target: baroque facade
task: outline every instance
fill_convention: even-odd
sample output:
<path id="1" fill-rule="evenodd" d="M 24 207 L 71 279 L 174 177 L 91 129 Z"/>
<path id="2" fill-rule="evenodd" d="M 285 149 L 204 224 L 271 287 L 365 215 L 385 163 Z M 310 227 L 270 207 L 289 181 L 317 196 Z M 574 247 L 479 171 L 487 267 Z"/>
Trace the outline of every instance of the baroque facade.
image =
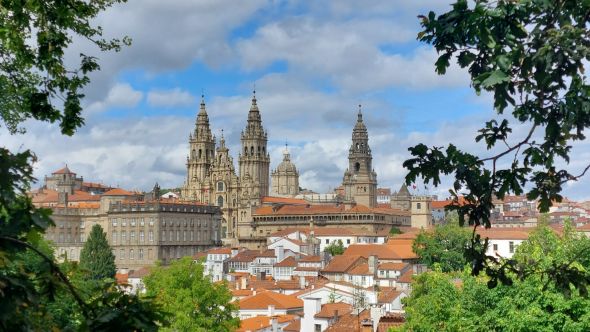
<path id="1" fill-rule="evenodd" d="M 286 146 L 283 155 L 283 160 L 272 173 L 272 187 L 271 194 L 274 196 L 296 196 L 299 192 L 299 174 L 294 163 L 291 163 L 290 154 Z"/>
<path id="2" fill-rule="evenodd" d="M 241 149 L 238 163 L 239 167 L 237 175 L 229 151 L 225 144 L 225 140 L 222 133 L 219 147 L 216 148 L 216 138 L 212 135 L 205 103 L 202 99 L 194 130 L 189 136 L 190 151 L 187 160 L 187 177 L 181 191 L 181 198 L 188 200 L 194 200 L 219 206 L 223 214 L 222 223 L 222 236 L 227 244 L 236 244 L 238 225 L 240 221 L 249 219 L 254 208 L 260 205 L 262 197 L 269 196 L 269 179 L 270 157 L 267 150 L 267 133 L 262 125 L 262 121 L 256 98 L 254 93 L 248 115 L 246 127 L 241 134 Z"/>
<path id="3" fill-rule="evenodd" d="M 159 260 L 166 264 L 174 259 L 204 251 L 220 244 L 220 224 L 221 214 L 218 207 L 200 203 L 179 201 L 159 198 L 159 187 L 156 185 L 151 193 L 145 194 L 134 193 L 118 188 L 96 193 L 109 187 L 79 181 L 77 175 L 66 167 L 45 178 L 46 182 L 43 187 L 31 193 L 33 203 L 37 206 L 51 208 L 55 226 L 47 229 L 45 235 L 48 240 L 52 241 L 56 249 L 55 253 L 59 257 L 75 261 L 79 260 L 81 250 L 93 226 L 98 223 L 103 229 L 115 256 L 115 262 L 118 269 L 134 269 L 153 264 Z"/>

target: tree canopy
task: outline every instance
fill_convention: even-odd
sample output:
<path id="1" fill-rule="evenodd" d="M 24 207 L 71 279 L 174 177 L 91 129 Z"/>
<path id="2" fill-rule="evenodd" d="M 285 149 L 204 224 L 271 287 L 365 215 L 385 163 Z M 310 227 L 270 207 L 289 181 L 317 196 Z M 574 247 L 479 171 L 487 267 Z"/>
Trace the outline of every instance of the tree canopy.
<path id="1" fill-rule="evenodd" d="M 590 329 L 590 300 L 583 291 L 568 284 L 566 293 L 552 281 L 554 277 L 541 274 L 534 274 L 522 279 L 513 276 L 514 282 L 511 286 L 502 285 L 491 285 L 495 280 L 487 276 L 473 277 L 469 271 L 448 273 L 439 270 L 418 275 L 414 281 L 412 294 L 405 301 L 405 306 L 407 322 L 402 329 L 412 331 L 577 331 L 586 331 Z M 586 279 L 590 265 L 590 239 L 580 235 L 568 226 L 561 237 L 553 230 L 547 227 L 543 227 L 533 233 L 530 238 L 519 246 L 514 257 L 516 264 L 528 264 L 532 260 L 535 264 L 552 265 L 572 264 Z"/>
<path id="2" fill-rule="evenodd" d="M 590 169 L 590 164 L 578 169 L 568 167 L 574 148 L 574 142 L 585 139 L 584 131 L 590 126 L 590 90 L 585 73 L 585 67 L 590 59 L 590 34 L 588 28 L 590 2 L 570 0 L 549 1 L 537 0 L 481 0 L 473 2 L 457 0 L 449 12 L 438 15 L 432 12 L 420 17 L 423 31 L 419 33 L 418 39 L 434 46 L 439 55 L 435 65 L 437 73 L 445 74 L 454 58 L 459 66 L 468 71 L 475 93 L 492 93 L 497 116 L 487 121 L 474 138 L 491 151 L 489 156 L 480 156 L 463 151 L 454 145 L 429 147 L 421 143 L 408 149 L 413 157 L 403 163 L 409 172 L 405 179 L 409 184 L 420 178 L 426 183 L 440 184 L 444 175 L 453 178 L 451 193 L 456 203 L 461 195 L 466 203 L 450 205 L 448 209 L 457 210 L 461 222 L 489 227 L 494 198 L 502 198 L 509 194 L 526 194 L 529 199 L 538 199 L 541 212 L 547 212 L 553 201 L 562 201 L 561 192 L 565 183 L 578 180 Z M 473 264 L 473 273 L 477 274 L 498 263 L 485 254 L 485 245 L 481 245 L 478 236 L 474 238 L 467 253 Z M 510 263 L 498 267 L 501 269 L 515 269 Z M 554 270 L 546 272 L 556 275 L 560 272 Z"/>
<path id="3" fill-rule="evenodd" d="M 204 269 L 202 264 L 193 261 L 191 257 L 185 257 L 173 262 L 168 266 L 160 266 L 154 267 L 144 281 L 147 290 L 146 295 L 152 297 L 170 317 L 170 331 L 231 331 L 239 327 L 239 319 L 232 315 L 236 309 L 235 304 L 230 303 L 232 295 L 225 283 L 212 283 L 210 279 L 202 274 Z"/>
<path id="4" fill-rule="evenodd" d="M 338 240 L 331 243 L 327 246 L 325 247 L 324 251 L 328 253 L 333 256 L 340 255 L 344 254 L 345 249 L 343 243 L 339 238 Z"/>
<path id="5" fill-rule="evenodd" d="M 413 250 L 419 257 L 420 263 L 425 264 L 432 269 L 436 264 L 443 272 L 458 271 L 462 271 L 468 262 L 465 256 L 465 250 L 470 243 L 471 233 L 468 228 L 462 227 L 455 222 L 450 222 L 444 225 L 438 225 L 432 230 L 421 230 L 417 236 L 413 244 Z"/>
<path id="6" fill-rule="evenodd" d="M 95 224 L 92 229 L 80 253 L 80 267 L 88 271 L 91 278 L 95 279 L 114 278 L 116 272 L 115 257 L 109 244 L 102 228 L 99 224 Z"/>

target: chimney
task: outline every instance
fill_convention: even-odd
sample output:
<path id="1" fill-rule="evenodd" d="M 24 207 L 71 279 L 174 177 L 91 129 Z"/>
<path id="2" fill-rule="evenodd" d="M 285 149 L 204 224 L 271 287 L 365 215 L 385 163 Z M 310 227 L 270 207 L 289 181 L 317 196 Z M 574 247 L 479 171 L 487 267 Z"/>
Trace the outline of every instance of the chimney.
<path id="1" fill-rule="evenodd" d="M 278 332 L 278 320 L 276 316 L 272 316 L 270 320 L 271 322 L 272 332 Z"/>
<path id="2" fill-rule="evenodd" d="M 271 317 L 275 315 L 274 310 L 275 310 L 275 306 L 273 305 L 268 305 L 268 316 Z"/>
<path id="3" fill-rule="evenodd" d="M 376 255 L 370 255 L 368 258 L 368 263 L 369 273 L 371 273 L 373 275 L 377 274 L 376 273 L 378 260 Z"/>
<path id="4" fill-rule="evenodd" d="M 275 257 L 277 258 L 277 262 L 281 262 L 284 258 L 284 247 L 282 245 L 275 247 Z"/>
<path id="5" fill-rule="evenodd" d="M 300 289 L 304 289 L 305 287 L 305 277 L 302 275 L 300 275 L 299 278 L 299 285 Z"/>
<path id="6" fill-rule="evenodd" d="M 338 316 L 339 312 L 337 309 L 335 310 L 334 311 L 333 321 L 332 324 L 336 323 L 338 320 L 339 314 Z"/>
<path id="7" fill-rule="evenodd" d="M 241 289 L 247 289 L 248 285 L 248 281 L 247 278 L 243 277 L 241 277 Z"/>

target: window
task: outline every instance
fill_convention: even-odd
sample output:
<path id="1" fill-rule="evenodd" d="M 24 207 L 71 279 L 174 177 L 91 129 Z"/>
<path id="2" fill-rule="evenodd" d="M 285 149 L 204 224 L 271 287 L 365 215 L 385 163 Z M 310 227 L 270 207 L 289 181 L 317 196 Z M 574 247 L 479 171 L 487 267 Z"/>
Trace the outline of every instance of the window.
<path id="1" fill-rule="evenodd" d="M 148 233 L 148 238 L 149 242 L 153 242 L 154 240 L 154 234 L 152 230 L 151 229 Z"/>
<path id="2" fill-rule="evenodd" d="M 515 242 L 511 241 L 509 243 L 509 253 L 514 253 L 515 245 L 514 247 L 514 243 Z"/>
<path id="3" fill-rule="evenodd" d="M 325 242 L 327 244 L 329 244 L 329 239 L 326 239 Z"/>
<path id="4" fill-rule="evenodd" d="M 126 242 L 126 231 L 122 231 L 121 234 L 121 244 L 125 244 Z"/>
<path id="5" fill-rule="evenodd" d="M 223 207 L 224 200 L 222 196 L 219 196 L 217 200 L 217 204 L 219 207 Z"/>
<path id="6" fill-rule="evenodd" d="M 112 235 L 112 244 L 116 244 L 117 240 L 117 232 L 113 232 Z"/>
<path id="7" fill-rule="evenodd" d="M 152 216 L 149 220 L 149 226 L 154 226 L 154 219 Z"/>
<path id="8" fill-rule="evenodd" d="M 144 232 L 142 229 L 139 233 L 139 239 L 140 243 L 143 243 L 144 241 Z"/>
<path id="9" fill-rule="evenodd" d="M 136 224 L 136 218 L 131 218 L 130 225 L 131 226 L 135 226 Z"/>
<path id="10" fill-rule="evenodd" d="M 183 231 L 183 241 L 187 241 L 187 231 Z"/>
<path id="11" fill-rule="evenodd" d="M 321 326 L 321 324 L 315 324 L 314 327 L 314 332 L 320 332 L 322 331 Z"/>
<path id="12" fill-rule="evenodd" d="M 129 251 L 129 259 L 132 260 L 134 259 L 134 251 L 135 250 L 131 249 Z"/>
<path id="13" fill-rule="evenodd" d="M 144 258 L 144 253 L 143 249 L 138 249 L 138 258 L 139 260 L 143 260 Z"/>
<path id="14" fill-rule="evenodd" d="M 131 231 L 130 234 L 130 243 L 135 243 L 135 231 Z"/>
<path id="15" fill-rule="evenodd" d="M 350 244 L 350 239 L 347 239 L 346 242 L 348 244 Z"/>
<path id="16" fill-rule="evenodd" d="M 417 209 L 421 209 L 421 203 L 416 203 L 416 207 Z"/>
<path id="17" fill-rule="evenodd" d="M 81 243 L 85 242 L 85 236 L 82 232 L 80 235 L 80 241 Z"/>
<path id="18" fill-rule="evenodd" d="M 121 260 L 125 259 L 125 251 L 124 249 L 120 249 L 119 254 L 119 259 L 121 259 Z"/>
<path id="19" fill-rule="evenodd" d="M 168 240 L 171 241 L 173 241 L 173 235 L 174 233 L 171 229 L 169 232 L 169 236 Z"/>
<path id="20" fill-rule="evenodd" d="M 190 232 L 190 241 L 194 241 L 194 232 L 192 229 Z"/>
<path id="21" fill-rule="evenodd" d="M 221 192 L 224 191 L 224 183 L 220 181 L 220 182 L 217 183 L 217 191 Z"/>
<path id="22" fill-rule="evenodd" d="M 493 251 L 497 251 L 498 249 L 498 244 L 493 244 Z"/>
<path id="23" fill-rule="evenodd" d="M 143 216 L 140 220 L 140 226 L 144 226 L 145 225 Z"/>
<path id="24" fill-rule="evenodd" d="M 127 224 L 127 222 L 125 218 L 122 218 L 121 223 L 122 226 L 126 226 Z"/>
<path id="25" fill-rule="evenodd" d="M 117 218 L 113 218 L 112 221 L 112 226 L 115 227 L 117 226 Z"/>

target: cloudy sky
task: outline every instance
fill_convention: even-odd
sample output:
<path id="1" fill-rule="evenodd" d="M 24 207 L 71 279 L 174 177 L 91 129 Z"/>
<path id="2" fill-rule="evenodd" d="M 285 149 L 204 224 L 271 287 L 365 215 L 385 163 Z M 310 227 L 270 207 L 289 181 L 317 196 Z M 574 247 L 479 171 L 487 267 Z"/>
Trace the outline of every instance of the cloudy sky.
<path id="1" fill-rule="evenodd" d="M 477 129 L 493 116 L 490 96 L 477 96 L 470 90 L 467 73 L 452 67 L 445 76 L 435 75 L 436 54 L 431 47 L 415 40 L 420 28 L 417 15 L 447 9 L 449 1 L 371 1 L 339 0 L 332 1 L 268 0 L 231 1 L 227 0 L 131 0 L 125 4 L 111 8 L 97 20 L 108 36 L 129 35 L 134 44 L 118 53 L 99 54 L 102 70 L 92 76 L 92 82 L 86 91 L 85 110 L 86 124 L 73 138 L 61 136 L 56 125 L 26 122 L 28 133 L 11 137 L 0 127 L 0 141 L 12 149 L 31 149 L 37 153 L 36 176 L 41 178 L 66 164 L 85 179 L 133 189 L 148 190 L 157 181 L 164 187 L 181 187 L 185 177 L 189 134 L 194 126 L 200 95 L 204 93 L 213 132 L 219 137 L 222 128 L 236 163 L 240 131 L 244 128 L 254 85 L 265 128 L 269 134 L 272 169 L 281 161 L 285 141 L 300 172 L 300 185 L 323 193 L 339 185 L 347 163 L 347 155 L 358 104 L 362 104 L 380 187 L 399 188 L 405 173 L 401 165 L 408 156 L 407 148 L 421 142 L 441 146 L 450 142 L 485 155 L 485 147 L 474 144 Z M 575 199 L 588 199 L 587 180 L 568 186 L 566 194 Z M 68 56 L 90 51 L 84 41 L 77 41 Z M 590 149 L 581 146 L 577 155 L 583 161 L 590 159 Z M 446 188 L 427 188 L 432 193 L 446 195 Z"/>

